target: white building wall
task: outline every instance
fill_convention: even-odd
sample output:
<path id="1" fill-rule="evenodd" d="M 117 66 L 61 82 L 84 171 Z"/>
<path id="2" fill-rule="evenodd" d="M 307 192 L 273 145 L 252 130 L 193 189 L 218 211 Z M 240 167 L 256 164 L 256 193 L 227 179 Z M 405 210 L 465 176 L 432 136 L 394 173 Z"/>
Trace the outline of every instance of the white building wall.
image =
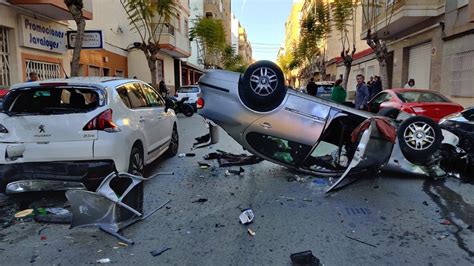
<path id="1" fill-rule="evenodd" d="M 231 45 L 234 49 L 236 55 L 240 54 L 239 53 L 239 21 L 232 12 L 231 19 Z"/>
<path id="2" fill-rule="evenodd" d="M 365 82 L 368 82 L 370 80 L 370 76 L 379 75 L 379 62 L 375 59 L 371 59 L 367 61 L 361 60 L 360 64 L 359 62 L 354 62 L 350 72 L 347 87 L 348 99 L 353 100 L 357 83 L 356 80 L 356 75 L 361 74 L 365 76 Z M 341 75 L 344 75 L 345 71 L 345 65 L 341 65 L 337 67 L 337 74 L 336 79 L 339 79 Z"/>
<path id="3" fill-rule="evenodd" d="M 128 57 L 128 63 L 129 77 L 133 77 L 135 76 L 140 80 L 150 83 L 151 81 L 151 75 L 150 71 L 148 67 L 147 61 L 143 52 L 139 50 L 134 49 L 129 52 Z M 164 72 L 165 82 L 168 86 L 172 86 L 175 80 L 174 69 L 174 59 L 166 55 L 161 54 L 157 57 L 163 61 L 164 65 Z"/>
<path id="4" fill-rule="evenodd" d="M 190 0 L 190 10 L 189 27 L 190 29 L 194 27 L 194 24 L 196 20 L 204 15 L 204 1 L 202 0 Z M 204 66 L 200 61 L 198 57 L 198 47 L 197 42 L 198 41 L 194 40 L 191 43 L 191 56 L 185 60 L 190 63 L 200 67 L 204 69 Z"/>

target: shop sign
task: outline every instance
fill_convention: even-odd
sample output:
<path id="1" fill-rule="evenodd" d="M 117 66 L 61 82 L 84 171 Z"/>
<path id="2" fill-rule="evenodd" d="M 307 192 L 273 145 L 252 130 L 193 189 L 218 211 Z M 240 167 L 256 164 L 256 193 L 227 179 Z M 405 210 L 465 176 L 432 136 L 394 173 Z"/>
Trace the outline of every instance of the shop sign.
<path id="1" fill-rule="evenodd" d="M 25 16 L 20 16 L 20 32 L 21 36 L 20 41 L 22 46 L 57 53 L 64 53 L 67 51 L 66 44 L 66 34 L 67 28 L 59 23 L 42 21 Z"/>

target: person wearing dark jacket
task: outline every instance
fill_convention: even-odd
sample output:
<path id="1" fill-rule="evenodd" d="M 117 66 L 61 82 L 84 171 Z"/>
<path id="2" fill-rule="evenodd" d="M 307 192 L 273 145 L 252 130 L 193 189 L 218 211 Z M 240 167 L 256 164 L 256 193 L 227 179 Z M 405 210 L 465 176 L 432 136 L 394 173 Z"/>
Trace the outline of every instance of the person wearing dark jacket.
<path id="1" fill-rule="evenodd" d="M 370 99 L 369 98 L 369 91 L 367 86 L 364 81 L 365 77 L 361 74 L 358 74 L 356 78 L 357 82 L 356 90 L 355 95 L 355 109 L 362 110 L 367 110 L 367 104 Z"/>
<path id="2" fill-rule="evenodd" d="M 164 81 L 162 79 L 159 84 L 159 90 L 163 97 L 164 97 L 168 94 L 168 90 Z"/>
<path id="3" fill-rule="evenodd" d="M 331 100 L 332 100 L 339 103 L 344 103 L 346 99 L 347 94 L 345 90 L 341 85 L 342 81 L 343 81 L 342 79 L 338 79 L 335 83 L 331 94 Z"/>
<path id="4" fill-rule="evenodd" d="M 308 94 L 314 96 L 316 96 L 316 91 L 317 87 L 314 81 L 314 78 L 311 78 L 309 83 L 307 85 L 306 89 Z"/>
<path id="5" fill-rule="evenodd" d="M 375 79 L 372 85 L 372 86 L 369 87 L 370 96 L 369 98 L 371 99 L 377 94 L 382 91 L 382 84 L 379 76 L 375 76 Z"/>

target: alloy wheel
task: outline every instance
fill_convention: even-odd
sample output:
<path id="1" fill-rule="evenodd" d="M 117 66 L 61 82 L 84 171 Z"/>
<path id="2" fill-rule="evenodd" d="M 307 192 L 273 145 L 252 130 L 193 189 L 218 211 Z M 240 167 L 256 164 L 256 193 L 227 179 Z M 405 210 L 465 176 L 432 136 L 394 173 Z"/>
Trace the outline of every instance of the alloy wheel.
<path id="1" fill-rule="evenodd" d="M 411 124 L 405 129 L 404 134 L 404 139 L 407 145 L 411 148 L 415 150 L 424 150 L 430 147 L 435 141 L 435 130 L 428 124 L 424 122 L 416 122 Z"/>
<path id="2" fill-rule="evenodd" d="M 278 83 L 277 76 L 274 70 L 270 68 L 266 67 L 262 67 L 257 69 L 250 75 L 250 87 L 254 93 L 260 96 L 267 96 L 273 93 L 277 89 Z"/>

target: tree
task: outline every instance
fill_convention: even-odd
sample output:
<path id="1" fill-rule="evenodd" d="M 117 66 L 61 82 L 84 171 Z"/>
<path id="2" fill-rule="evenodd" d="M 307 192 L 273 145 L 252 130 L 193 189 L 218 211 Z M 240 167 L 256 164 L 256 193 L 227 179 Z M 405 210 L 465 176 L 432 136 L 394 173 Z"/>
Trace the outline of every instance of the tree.
<path id="1" fill-rule="evenodd" d="M 315 1 L 308 11 L 307 16 L 302 19 L 300 34 L 301 36 L 301 40 L 299 44 L 299 52 L 303 54 L 305 60 L 307 65 L 303 70 L 302 77 L 307 77 L 312 76 L 316 68 L 318 68 L 322 76 L 326 77 L 325 58 L 326 48 L 325 43 L 331 31 L 330 22 L 330 16 L 329 7 L 325 1 Z"/>
<path id="2" fill-rule="evenodd" d="M 83 37 L 86 23 L 83 15 L 82 10 L 84 6 L 82 0 L 64 0 L 64 1 L 77 25 L 77 31 L 73 53 L 73 56 L 71 64 L 71 76 L 79 76 L 79 67 L 81 48 L 82 50 Z"/>
<path id="3" fill-rule="evenodd" d="M 242 56 L 235 53 L 235 49 L 231 46 L 226 46 L 223 51 L 222 54 L 222 60 L 223 68 L 230 71 L 240 72 L 242 73 L 246 71 L 247 65 L 244 64 Z"/>
<path id="4" fill-rule="evenodd" d="M 157 56 L 160 50 L 160 39 L 165 28 L 172 31 L 171 19 L 176 17 L 177 5 L 175 0 L 119 0 L 124 9 L 130 22 L 132 29 L 137 32 L 140 37 L 141 42 L 138 42 L 134 45 L 141 50 L 145 55 L 151 75 L 151 82 L 154 87 L 158 89 L 157 80 Z"/>
<path id="5" fill-rule="evenodd" d="M 379 63 L 380 73 L 380 77 L 382 82 L 382 86 L 385 90 L 390 88 L 388 71 L 387 64 L 388 52 L 387 47 L 385 41 L 378 36 L 377 31 L 379 26 L 387 27 L 390 23 L 394 10 L 395 3 L 389 5 L 387 1 L 387 5 L 379 4 L 380 0 L 362 0 L 363 11 L 363 15 L 364 23 L 367 29 L 367 33 L 366 38 L 367 43 L 375 52 L 376 57 Z M 378 14 L 382 13 L 382 10 L 385 14 L 385 23 L 379 23 Z M 385 5 L 385 10 L 383 10 Z"/>
<path id="6" fill-rule="evenodd" d="M 201 48 L 203 56 L 204 62 L 204 67 L 207 69 L 221 66 L 221 54 L 224 50 L 226 46 L 226 37 L 223 25 L 221 21 L 213 18 L 202 17 L 197 19 L 194 24 L 194 25 L 190 30 L 190 36 L 191 40 L 197 39 L 198 43 Z"/>
<path id="7" fill-rule="evenodd" d="M 332 4 L 332 16 L 335 28 L 339 33 L 342 46 L 341 57 L 343 60 L 345 67 L 345 72 L 343 80 L 342 87 L 347 88 L 348 79 L 352 65 L 353 57 L 356 51 L 356 44 L 355 46 L 356 38 L 356 32 L 355 27 L 356 15 L 357 1 L 351 0 L 335 0 Z M 349 30 L 352 26 L 352 36 L 349 36 Z"/>

